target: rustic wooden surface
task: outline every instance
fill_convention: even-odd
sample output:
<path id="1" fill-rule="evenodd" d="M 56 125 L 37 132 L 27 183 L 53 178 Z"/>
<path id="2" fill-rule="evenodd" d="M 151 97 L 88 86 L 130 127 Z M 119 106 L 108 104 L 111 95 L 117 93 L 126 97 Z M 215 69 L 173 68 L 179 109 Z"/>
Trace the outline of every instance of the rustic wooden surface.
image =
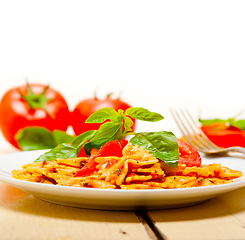
<path id="1" fill-rule="evenodd" d="M 148 240 L 150 238 L 144 227 L 134 212 L 103 211 L 83 209 L 62 206 L 45 202 L 38 199 L 33 196 L 13 187 L 0 183 L 0 226 L 1 240 L 30 240 L 46 240 L 50 239 L 54 240 L 87 239 L 136 239 L 136 235 L 139 239 Z"/>
<path id="2" fill-rule="evenodd" d="M 245 240 L 245 187 L 212 199 L 204 203 L 190 207 L 158 211 L 151 211 L 150 214 L 155 223 L 157 228 L 167 236 L 169 240 Z"/>
<path id="3" fill-rule="evenodd" d="M 189 207 L 174 209 L 145 212 L 153 223 L 153 229 L 155 233 L 151 230 L 151 223 L 147 223 L 142 220 L 137 213 L 133 212 L 113 211 L 104 211 L 74 208 L 48 203 L 37 198 L 18 189 L 0 182 L 0 226 L 1 240 L 46 240 L 50 239 L 52 240 L 103 239 L 108 240 L 113 239 L 119 239 L 153 240 L 157 239 L 178 240 L 219 240 L 223 239 L 232 240 L 245 240 L 245 187 L 215 198 L 201 204 Z M 0 154 L 10 153 L 12 149 L 0 149 Z"/>

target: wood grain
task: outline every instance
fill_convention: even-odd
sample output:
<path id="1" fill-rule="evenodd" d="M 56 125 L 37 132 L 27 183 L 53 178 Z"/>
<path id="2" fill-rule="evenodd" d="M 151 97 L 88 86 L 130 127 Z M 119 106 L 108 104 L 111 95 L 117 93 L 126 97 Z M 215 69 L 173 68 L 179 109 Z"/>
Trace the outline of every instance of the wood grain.
<path id="1" fill-rule="evenodd" d="M 198 205 L 184 208 L 164 210 L 160 211 L 151 211 L 149 213 L 159 230 L 165 234 L 168 240 L 219 240 L 223 239 L 232 240 L 241 240 L 245 239 L 245 188 L 242 188 L 225 194 Z"/>
<path id="2" fill-rule="evenodd" d="M 0 183 L 0 231 L 1 235 L 0 239 L 7 240 L 15 240 L 19 239 L 24 240 L 45 240 L 50 239 L 55 240 L 62 239 L 66 240 L 75 239 L 99 239 L 103 240 L 114 239 L 136 239 L 136 235 L 140 239 L 150 239 L 142 224 L 133 212 L 103 211 L 74 208 L 48 203 L 38 199 L 33 196 L 13 187 Z"/>

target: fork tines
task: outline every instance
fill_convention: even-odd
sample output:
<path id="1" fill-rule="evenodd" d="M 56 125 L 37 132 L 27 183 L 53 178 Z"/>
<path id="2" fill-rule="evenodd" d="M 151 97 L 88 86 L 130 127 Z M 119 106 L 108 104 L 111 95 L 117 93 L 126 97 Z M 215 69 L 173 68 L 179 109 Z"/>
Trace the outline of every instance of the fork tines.
<path id="1" fill-rule="evenodd" d="M 181 110 L 176 110 L 170 109 L 171 112 L 178 126 L 187 142 L 190 144 L 199 151 L 207 153 L 220 149 L 220 148 L 211 142 L 200 128 L 189 112 L 188 110 L 184 110 L 180 109 Z"/>

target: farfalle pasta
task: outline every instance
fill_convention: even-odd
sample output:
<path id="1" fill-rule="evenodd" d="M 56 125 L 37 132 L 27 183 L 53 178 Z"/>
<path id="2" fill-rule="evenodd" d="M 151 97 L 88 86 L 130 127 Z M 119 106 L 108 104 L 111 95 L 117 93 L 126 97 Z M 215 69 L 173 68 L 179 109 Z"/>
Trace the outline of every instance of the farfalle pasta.
<path id="1" fill-rule="evenodd" d="M 14 178 L 22 180 L 47 184 L 53 184 L 63 186 L 69 186 L 87 188 L 116 189 L 123 189 L 127 190 L 134 189 L 158 189 L 181 188 L 185 188 L 217 185 L 222 184 L 231 183 L 234 179 L 242 176 L 242 172 L 230 169 L 219 164 L 214 164 L 188 167 L 184 164 L 179 163 L 177 167 L 175 168 L 165 163 L 157 158 L 147 150 L 129 142 L 122 150 L 122 157 L 115 156 L 101 157 L 97 157 L 93 160 L 97 163 L 95 171 L 87 176 L 76 176 L 82 167 L 89 161 L 89 157 L 85 157 L 65 159 L 58 159 L 51 161 L 36 162 L 25 165 L 20 169 L 12 172 Z"/>

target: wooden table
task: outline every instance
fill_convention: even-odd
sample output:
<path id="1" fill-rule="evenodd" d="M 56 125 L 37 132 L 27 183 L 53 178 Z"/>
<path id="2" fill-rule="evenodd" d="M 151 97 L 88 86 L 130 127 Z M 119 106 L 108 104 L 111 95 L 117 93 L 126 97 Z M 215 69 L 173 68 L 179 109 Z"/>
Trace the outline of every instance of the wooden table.
<path id="1" fill-rule="evenodd" d="M 84 209 L 69 207 L 48 203 L 38 199 L 33 196 L 18 189 L 2 183 L 0 183 L 0 240 L 74 240 L 81 239 L 88 240 L 92 239 L 101 240 L 119 239 L 128 240 L 148 240 L 157 239 L 180 240 L 245 240 L 245 187 L 215 198 L 198 205 L 184 208 L 143 212 L 104 211 Z M 0 149 L 0 154 L 10 153 L 11 149 Z"/>

